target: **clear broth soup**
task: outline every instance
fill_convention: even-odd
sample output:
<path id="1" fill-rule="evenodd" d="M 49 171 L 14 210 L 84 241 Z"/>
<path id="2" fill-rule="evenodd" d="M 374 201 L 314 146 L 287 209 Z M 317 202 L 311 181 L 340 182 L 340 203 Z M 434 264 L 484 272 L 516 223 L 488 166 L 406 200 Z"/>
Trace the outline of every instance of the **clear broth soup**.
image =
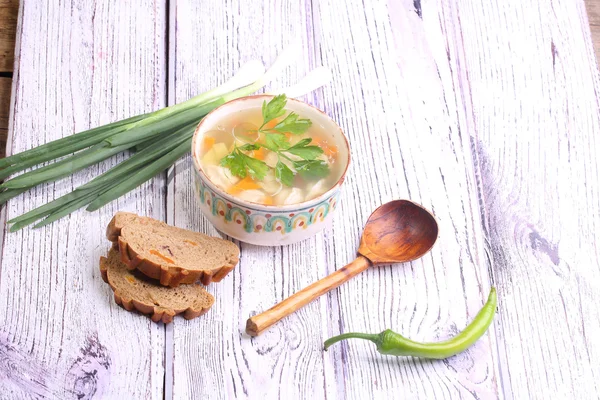
<path id="1" fill-rule="evenodd" d="M 203 170 L 212 183 L 232 196 L 251 202 L 266 205 L 291 205 L 311 200 L 321 195 L 334 186 L 343 174 L 343 162 L 337 158 L 339 153 L 331 134 L 314 122 L 304 134 L 285 133 L 290 145 L 294 145 L 304 139 L 311 138 L 311 144 L 323 148 L 323 153 L 316 159 L 324 161 L 330 170 L 325 177 L 308 178 L 296 173 L 290 186 L 285 185 L 276 178 L 275 167 L 279 160 L 285 164 L 295 173 L 293 161 L 302 161 L 302 157 L 286 154 L 291 160 L 281 157 L 275 152 L 262 147 L 258 150 L 244 151 L 244 154 L 262 161 L 268 165 L 269 169 L 264 179 L 256 180 L 249 175 L 242 179 L 232 174 L 230 169 L 221 165 L 221 160 L 232 152 L 234 148 L 249 144 L 263 144 L 266 136 L 258 130 L 263 121 L 260 107 L 242 110 L 219 122 L 204 134 L 202 141 L 200 155 Z M 286 116 L 283 116 L 267 124 L 272 127 Z"/>

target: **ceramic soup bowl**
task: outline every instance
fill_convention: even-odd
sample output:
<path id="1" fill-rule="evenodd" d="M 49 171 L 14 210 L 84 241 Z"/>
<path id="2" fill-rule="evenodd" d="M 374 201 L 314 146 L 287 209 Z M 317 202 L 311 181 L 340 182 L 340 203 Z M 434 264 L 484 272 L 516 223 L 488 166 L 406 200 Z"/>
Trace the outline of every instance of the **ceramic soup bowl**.
<path id="1" fill-rule="evenodd" d="M 347 139 L 338 125 L 323 112 L 303 102 L 293 99 L 288 99 L 285 111 L 294 111 L 302 118 L 309 118 L 314 125 L 320 125 L 327 136 L 327 140 L 339 148 L 337 161 L 342 163 L 342 175 L 332 187 L 320 196 L 311 200 L 291 205 L 266 205 L 250 202 L 236 197 L 222 190 L 211 181 L 203 169 L 201 161 L 201 149 L 204 134 L 215 127 L 221 121 L 234 117 L 237 113 L 246 109 L 261 107 L 264 100 L 268 102 L 274 97 L 266 94 L 241 98 L 231 101 L 214 110 L 205 117 L 196 128 L 192 143 L 192 152 L 195 174 L 195 187 L 201 210 L 213 225 L 222 232 L 238 240 L 257 245 L 267 246 L 286 245 L 307 239 L 328 226 L 331 222 L 340 197 L 340 190 L 346 174 L 350 160 L 350 151 Z"/>

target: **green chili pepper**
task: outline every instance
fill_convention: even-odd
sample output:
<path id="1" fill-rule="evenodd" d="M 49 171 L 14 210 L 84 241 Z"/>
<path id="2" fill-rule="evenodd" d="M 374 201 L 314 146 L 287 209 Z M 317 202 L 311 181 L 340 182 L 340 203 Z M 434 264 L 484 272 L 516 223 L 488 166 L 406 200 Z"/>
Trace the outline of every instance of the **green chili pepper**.
<path id="1" fill-rule="evenodd" d="M 409 356 L 426 358 L 441 359 L 448 358 L 465 350 L 473 344 L 484 334 L 491 324 L 496 310 L 497 301 L 496 290 L 492 286 L 488 299 L 486 303 L 471 323 L 461 332 L 453 338 L 437 343 L 424 343 L 416 342 L 406 338 L 399 334 L 388 329 L 379 334 L 349 333 L 339 335 L 326 340 L 324 344 L 326 350 L 333 344 L 339 341 L 351 338 L 356 338 L 369 340 L 373 342 L 377 345 L 377 350 L 382 354 L 398 356 Z"/>

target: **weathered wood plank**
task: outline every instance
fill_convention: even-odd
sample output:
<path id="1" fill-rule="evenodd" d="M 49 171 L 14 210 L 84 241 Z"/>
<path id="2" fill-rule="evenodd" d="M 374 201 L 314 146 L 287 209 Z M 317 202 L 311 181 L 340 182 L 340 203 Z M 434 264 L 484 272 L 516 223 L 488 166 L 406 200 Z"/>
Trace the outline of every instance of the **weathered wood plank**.
<path id="1" fill-rule="evenodd" d="M 279 83 L 289 83 L 320 62 L 334 69 L 334 83 L 307 99 L 337 119 L 351 139 L 354 161 L 334 226 L 316 238 L 291 247 L 265 249 L 242 244 L 242 263 L 227 279 L 208 288 L 218 299 L 210 314 L 193 321 L 177 321 L 167 332 L 167 397 L 311 397 L 322 398 L 420 397 L 424 398 L 497 397 L 591 398 L 598 393 L 600 314 L 598 308 L 600 199 L 597 154 L 599 79 L 587 30 L 583 4 L 563 1 L 529 6 L 516 1 L 483 3 L 430 1 L 378 2 L 367 8 L 362 3 L 325 1 L 301 6 L 293 2 L 246 8 L 235 2 L 196 5 L 185 1 L 171 2 L 172 34 L 171 102 L 182 100 L 220 82 L 257 54 L 268 64 L 291 35 L 302 38 L 307 56 Z M 172 170 L 165 215 L 164 181 L 159 179 L 94 215 L 81 211 L 44 230 L 2 234 L 0 287 L 0 398 L 95 396 L 161 398 L 163 328 L 117 308 L 97 273 L 97 257 L 107 250 L 102 231 L 115 209 L 130 209 L 213 234 L 217 233 L 198 212 L 191 188 L 189 157 Z M 65 4 L 55 9 L 27 1 L 21 15 L 23 30 L 10 149 L 15 152 L 86 127 L 163 106 L 165 101 L 164 6 L 149 4 Z M 412 198 L 433 210 L 440 221 L 440 239 L 430 255 L 418 262 L 369 271 L 252 340 L 243 334 L 244 320 L 353 259 L 363 222 L 375 206 L 396 197 Z M 321 353 L 322 340 L 341 331 L 379 331 L 389 326 L 415 339 L 432 340 L 449 336 L 468 322 L 480 307 L 490 283 L 489 270 L 500 293 L 500 307 L 495 329 L 465 354 L 440 362 L 380 357 L 369 344 L 354 341 Z M 115 161 L 36 190 L 2 208 L 2 221 L 64 193 Z"/>
<path id="2" fill-rule="evenodd" d="M 116 210 L 131 210 L 164 219 L 164 180 L 158 179 L 94 214 L 81 210 L 43 229 L 7 233 L 4 221 L 71 190 L 116 163 L 115 159 L 76 174 L 71 178 L 38 188 L 9 202 L 2 212 L 3 239 L 0 274 L 0 398 L 46 397 L 51 398 L 162 398 L 163 378 L 164 327 L 153 323 L 147 318 L 128 313 L 113 303 L 111 289 L 102 281 L 98 269 L 99 256 L 105 254 L 109 247 L 104 235 L 106 225 Z M 19 64 L 15 76 L 15 99 L 8 153 L 13 153 L 92 126 L 165 106 L 166 62 L 165 46 L 166 10 L 162 3 L 141 0 L 136 2 L 103 2 L 71 1 L 51 6 L 39 1 L 25 1 L 20 12 Z"/>
<path id="3" fill-rule="evenodd" d="M 392 397 L 454 398 L 460 396 L 499 397 L 493 335 L 484 337 L 471 351 L 444 362 L 421 361 L 381 357 L 367 343 L 351 342 L 322 353 L 322 341 L 342 330 L 377 332 L 390 327 L 417 339 L 430 340 L 447 337 L 466 325 L 479 309 L 489 288 L 475 178 L 468 135 L 460 135 L 459 123 L 466 117 L 452 86 L 452 65 L 447 58 L 445 41 L 434 13 L 422 21 L 410 0 L 388 8 L 384 1 L 366 7 L 360 2 L 320 2 L 298 6 L 296 2 L 275 3 L 247 8 L 233 2 L 196 5 L 180 0 L 171 9 L 178 36 L 170 38 L 175 60 L 171 78 L 175 84 L 174 100 L 180 101 L 216 84 L 235 71 L 240 62 L 259 56 L 268 64 L 291 36 L 303 39 L 305 55 L 285 78 L 291 82 L 311 67 L 322 63 L 334 70 L 333 84 L 306 99 L 334 117 L 349 136 L 354 160 L 346 185 L 346 194 L 331 229 L 306 242 L 291 247 L 263 248 L 242 244 L 242 262 L 226 280 L 208 287 L 218 300 L 208 315 L 190 322 L 176 321 L 173 327 L 173 373 L 173 397 L 255 397 L 260 394 L 275 397 L 357 398 Z M 353 259 L 363 224 L 371 211 L 381 203 L 398 197 L 411 198 L 434 210 L 441 224 L 441 237 L 433 252 L 422 260 L 402 266 L 386 267 L 368 272 L 252 339 L 243 333 L 246 317 L 270 306 Z M 193 193 L 189 158 L 175 168 L 169 199 L 169 218 L 178 225 L 217 234 L 199 212 Z"/>
<path id="4" fill-rule="evenodd" d="M 353 146 L 354 166 L 346 190 L 350 195 L 343 201 L 343 217 L 336 219 L 330 241 L 325 246 L 330 249 L 329 268 L 339 267 L 353 258 L 362 225 L 372 210 L 381 203 L 396 198 L 409 198 L 434 211 L 440 225 L 439 241 L 428 256 L 409 264 L 385 267 L 368 271 L 329 296 L 332 308 L 339 310 L 339 320 L 333 311 L 325 329 L 328 335 L 349 331 L 379 332 L 388 327 L 417 340 L 431 341 L 449 337 L 465 326 L 480 308 L 489 288 L 471 153 L 467 137 L 461 133 L 461 124 L 464 119 L 463 105 L 452 84 L 452 71 L 459 67 L 447 57 L 448 44 L 439 23 L 439 17 L 434 5 L 424 14 L 418 1 L 378 2 L 365 9 L 360 2 L 347 2 L 342 9 L 337 2 L 322 1 L 315 13 L 315 31 L 319 32 L 317 49 L 325 64 L 333 68 L 336 79 L 325 91 L 324 110 L 340 121 Z M 493 398 L 499 396 L 494 337 L 492 331 L 468 351 L 445 361 L 423 361 L 379 356 L 372 345 L 356 341 L 339 346 L 325 356 L 335 368 L 335 378 L 340 396 L 359 399 L 371 396 L 385 398 L 455 398 L 466 397 Z"/>
<path id="5" fill-rule="evenodd" d="M 450 54 L 462 68 L 455 76 L 455 84 L 466 99 L 470 114 L 463 130 L 471 138 L 479 165 L 478 182 L 482 189 L 481 205 L 488 251 L 493 259 L 493 277 L 499 293 L 499 316 L 496 326 L 499 340 L 503 390 L 506 396 L 516 398 L 597 398 L 599 392 L 600 360 L 600 289 L 599 248 L 597 244 L 600 239 L 600 168 L 598 163 L 600 124 L 598 112 L 600 80 L 587 27 L 583 1 L 557 1 L 528 4 L 516 0 L 479 3 L 461 1 L 444 7 L 443 17 L 453 33 L 447 36 L 455 43 L 456 51 Z"/>
<path id="6" fill-rule="evenodd" d="M 207 315 L 192 321 L 175 321 L 173 325 L 173 369 L 171 374 L 167 363 L 167 376 L 174 376 L 173 398 L 255 398 L 263 395 L 269 398 L 324 398 L 325 390 L 321 327 L 325 303 L 315 303 L 276 326 L 259 338 L 253 339 L 242 333 L 249 315 L 265 309 L 326 273 L 325 257 L 320 236 L 304 243 L 282 248 L 261 248 L 241 243 L 242 258 L 237 268 L 222 282 L 212 284 L 207 288 L 216 297 L 216 303 Z M 170 76 L 174 83 L 173 101 L 180 101 L 220 83 L 233 74 L 242 63 L 257 58 L 270 65 L 285 44 L 298 37 L 302 42 L 304 54 L 271 88 L 280 87 L 294 82 L 314 66 L 310 4 L 295 1 L 258 3 L 213 1 L 209 2 L 178 1 L 172 4 L 171 15 L 175 17 L 176 36 L 171 36 L 171 59 L 175 61 Z M 216 231 L 200 213 L 192 187 L 191 159 L 187 158 L 174 169 L 168 207 L 169 221 L 177 225 L 216 235 Z"/>
<path id="7" fill-rule="evenodd" d="M 19 4 L 19 0 L 0 0 L 0 72 L 12 72 L 14 67 L 14 53 L 16 33 L 17 19 Z"/>

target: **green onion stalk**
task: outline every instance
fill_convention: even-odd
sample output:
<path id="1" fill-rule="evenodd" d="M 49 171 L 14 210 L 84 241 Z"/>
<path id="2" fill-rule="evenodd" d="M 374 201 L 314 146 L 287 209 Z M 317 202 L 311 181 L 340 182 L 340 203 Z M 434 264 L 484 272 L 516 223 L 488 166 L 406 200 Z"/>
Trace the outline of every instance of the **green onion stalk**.
<path id="1" fill-rule="evenodd" d="M 3 179 L 15 172 L 20 171 L 19 166 L 25 168 L 45 162 L 74 152 L 98 143 L 108 137 L 116 133 L 124 130 L 127 126 L 143 119 L 151 114 L 143 114 L 120 121 L 101 126 L 56 140 L 23 152 L 18 153 L 0 160 L 0 179 Z M 12 170 L 8 169 L 9 166 L 15 166 Z"/>
<path id="2" fill-rule="evenodd" d="M 8 222 L 12 224 L 11 231 L 16 231 L 44 217 L 57 212 L 62 209 L 69 208 L 72 204 L 80 199 L 89 195 L 94 195 L 90 202 L 103 193 L 125 180 L 132 174 L 139 170 L 144 166 L 152 163 L 153 161 L 169 152 L 178 146 L 188 138 L 190 131 L 193 132 L 195 125 L 191 125 L 181 129 L 170 136 L 157 141 L 131 156 L 126 160 L 71 192 L 9 221 Z M 77 208 L 85 206 L 86 203 Z"/>

